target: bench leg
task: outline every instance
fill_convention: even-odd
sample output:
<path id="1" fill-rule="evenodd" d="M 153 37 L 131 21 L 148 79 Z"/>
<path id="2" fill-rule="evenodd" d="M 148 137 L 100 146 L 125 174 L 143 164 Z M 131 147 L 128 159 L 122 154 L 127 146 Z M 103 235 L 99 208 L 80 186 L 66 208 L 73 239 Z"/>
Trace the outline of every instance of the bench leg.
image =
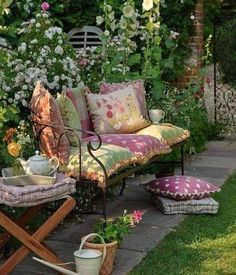
<path id="1" fill-rule="evenodd" d="M 0 268 L 0 274 L 7 274 L 20 262 L 27 256 L 30 251 L 31 251 L 45 260 L 54 263 L 62 263 L 62 261 L 44 246 L 40 242 L 60 223 L 62 219 L 66 217 L 71 210 L 75 207 L 76 203 L 74 199 L 69 196 L 67 199 L 59 209 L 38 229 L 32 236 L 0 212 L 0 225 L 5 229 L 12 235 L 24 244 L 24 246 L 22 246 L 12 255 L 10 257 Z"/>
<path id="2" fill-rule="evenodd" d="M 102 188 L 103 202 L 103 213 L 102 211 L 104 220 L 106 223 L 107 217 L 107 204 L 106 206 L 107 202 L 107 196 L 106 191 L 107 193 L 107 188 L 105 187 Z"/>
<path id="3" fill-rule="evenodd" d="M 184 175 L 184 145 L 182 144 L 180 149 L 181 157 L 181 175 Z"/>
<path id="4" fill-rule="evenodd" d="M 125 188 L 126 186 L 126 179 L 125 178 L 121 179 L 123 180 L 122 186 L 120 192 L 119 191 L 119 196 L 122 196 Z"/>

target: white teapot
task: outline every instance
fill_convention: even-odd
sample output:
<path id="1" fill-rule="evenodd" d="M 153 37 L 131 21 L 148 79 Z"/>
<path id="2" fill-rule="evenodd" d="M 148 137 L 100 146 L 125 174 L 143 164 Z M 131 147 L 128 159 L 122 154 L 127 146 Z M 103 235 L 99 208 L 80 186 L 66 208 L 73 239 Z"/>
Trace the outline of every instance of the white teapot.
<path id="1" fill-rule="evenodd" d="M 39 155 L 39 151 L 36 151 L 36 155 L 31 157 L 26 161 L 22 159 L 18 159 L 23 168 L 26 175 L 42 175 L 49 176 L 55 173 L 59 165 L 59 160 L 55 157 L 52 158 L 48 160 L 46 157 Z M 53 163 L 54 162 L 57 164 L 53 165 Z"/>

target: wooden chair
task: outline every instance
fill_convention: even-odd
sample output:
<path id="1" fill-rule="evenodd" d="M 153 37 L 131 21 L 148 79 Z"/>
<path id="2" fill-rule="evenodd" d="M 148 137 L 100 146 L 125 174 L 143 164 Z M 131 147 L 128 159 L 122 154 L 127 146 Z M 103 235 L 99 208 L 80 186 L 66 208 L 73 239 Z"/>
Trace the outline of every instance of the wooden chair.
<path id="1" fill-rule="evenodd" d="M 39 212 L 48 203 L 40 204 L 35 206 L 29 207 L 27 209 L 19 218 L 14 220 L 7 215 L 1 207 L 0 212 L 0 225 L 5 231 L 0 236 L 0 249 L 4 247 L 8 243 L 12 236 L 14 237 L 22 243 L 22 246 L 15 251 L 0 267 L 0 274 L 3 275 L 9 274 L 30 252 L 34 253 L 44 260 L 54 263 L 59 264 L 63 263 L 62 260 L 57 257 L 54 252 L 43 243 L 42 242 L 50 232 L 52 232 L 55 228 L 72 210 L 76 206 L 76 201 L 72 197 L 68 195 L 59 199 L 64 200 L 62 204 L 44 223 L 37 231 L 32 234 L 29 233 L 27 229 L 24 228 L 28 221 L 36 216 Z M 53 201 L 53 198 L 50 200 Z"/>
<path id="2" fill-rule="evenodd" d="M 68 34 L 69 40 L 72 46 L 77 50 L 81 49 L 79 48 L 83 48 L 102 45 L 102 43 L 100 39 L 100 35 L 102 34 L 102 30 L 99 28 L 95 26 L 85 26 L 81 28 L 74 28 L 71 30 L 70 30 Z"/>

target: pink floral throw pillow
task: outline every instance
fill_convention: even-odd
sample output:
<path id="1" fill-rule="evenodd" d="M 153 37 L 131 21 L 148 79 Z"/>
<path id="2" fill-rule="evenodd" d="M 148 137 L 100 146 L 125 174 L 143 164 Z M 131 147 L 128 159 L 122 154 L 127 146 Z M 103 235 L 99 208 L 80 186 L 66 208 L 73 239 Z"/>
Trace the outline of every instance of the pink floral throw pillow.
<path id="1" fill-rule="evenodd" d="M 137 130 L 148 126 L 149 122 L 145 120 L 141 112 L 138 101 L 134 92 L 134 89 L 130 86 L 122 90 L 119 90 L 110 94 L 88 94 L 86 95 L 88 107 L 91 115 L 94 128 L 96 133 L 101 134 L 129 133 L 131 133 Z"/>
<path id="2" fill-rule="evenodd" d="M 168 177 L 164 177 L 158 178 L 147 183 L 139 185 L 149 192 L 161 195 L 161 196 L 171 198 L 177 200 L 200 199 L 206 197 L 208 197 L 214 193 L 220 191 L 220 188 L 208 182 L 194 177 L 186 176 L 172 176 Z"/>
<path id="3" fill-rule="evenodd" d="M 145 97 L 146 93 L 143 81 L 139 80 L 137 81 L 130 82 L 114 83 L 105 83 L 105 82 L 100 85 L 100 93 L 103 94 L 108 94 L 114 92 L 118 90 L 123 89 L 131 85 L 135 91 L 140 107 L 142 114 L 145 119 L 148 119 L 148 113 L 146 103 L 146 99 Z"/>

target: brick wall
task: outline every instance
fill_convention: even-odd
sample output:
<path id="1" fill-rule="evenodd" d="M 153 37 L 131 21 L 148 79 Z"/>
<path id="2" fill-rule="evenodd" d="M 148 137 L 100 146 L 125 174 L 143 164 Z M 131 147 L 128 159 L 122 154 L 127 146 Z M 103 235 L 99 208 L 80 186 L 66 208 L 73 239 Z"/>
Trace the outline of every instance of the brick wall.
<path id="1" fill-rule="evenodd" d="M 185 71 L 182 77 L 178 79 L 177 84 L 178 87 L 181 88 L 185 87 L 189 82 L 193 80 L 193 81 L 198 79 L 199 77 L 199 71 L 202 66 L 202 57 L 204 53 L 204 36 L 203 31 L 204 25 L 203 27 L 204 9 L 204 0 L 198 0 L 195 10 L 194 9 L 193 14 L 195 17 L 194 21 L 193 19 L 194 25 L 194 34 L 193 36 L 189 38 L 189 47 L 190 47 L 192 51 L 191 55 L 188 60 L 185 61 Z"/>

